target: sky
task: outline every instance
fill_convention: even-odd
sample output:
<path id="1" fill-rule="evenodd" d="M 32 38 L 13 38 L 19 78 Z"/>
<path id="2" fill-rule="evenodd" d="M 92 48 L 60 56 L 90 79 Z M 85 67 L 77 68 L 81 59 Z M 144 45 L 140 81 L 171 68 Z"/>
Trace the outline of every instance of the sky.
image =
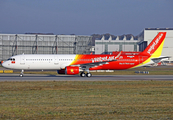
<path id="1" fill-rule="evenodd" d="M 0 33 L 14 34 L 33 33 L 43 33 L 64 34 L 88 35 L 97 34 L 104 34 L 109 33 L 115 35 L 130 34 L 137 35 L 141 33 L 145 28 L 173 28 L 173 0 L 0 0 Z"/>

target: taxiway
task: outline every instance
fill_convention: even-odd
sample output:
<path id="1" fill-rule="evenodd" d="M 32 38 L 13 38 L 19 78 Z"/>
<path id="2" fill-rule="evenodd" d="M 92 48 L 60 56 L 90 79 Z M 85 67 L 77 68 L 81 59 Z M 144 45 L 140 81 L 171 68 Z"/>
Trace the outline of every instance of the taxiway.
<path id="1" fill-rule="evenodd" d="M 89 78 L 87 77 L 81 77 L 78 75 L 71 76 L 67 75 L 46 75 L 30 74 L 24 74 L 24 77 L 19 77 L 19 75 L 17 74 L 0 74 L 0 81 L 128 81 L 145 80 L 173 80 L 173 75 L 93 75 L 93 76 Z"/>

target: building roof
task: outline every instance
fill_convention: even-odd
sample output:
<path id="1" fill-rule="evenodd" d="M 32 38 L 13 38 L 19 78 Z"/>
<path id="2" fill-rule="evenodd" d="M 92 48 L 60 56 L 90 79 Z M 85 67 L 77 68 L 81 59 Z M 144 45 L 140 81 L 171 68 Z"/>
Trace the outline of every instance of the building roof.
<path id="1" fill-rule="evenodd" d="M 173 30 L 173 28 L 145 28 L 145 30 Z"/>

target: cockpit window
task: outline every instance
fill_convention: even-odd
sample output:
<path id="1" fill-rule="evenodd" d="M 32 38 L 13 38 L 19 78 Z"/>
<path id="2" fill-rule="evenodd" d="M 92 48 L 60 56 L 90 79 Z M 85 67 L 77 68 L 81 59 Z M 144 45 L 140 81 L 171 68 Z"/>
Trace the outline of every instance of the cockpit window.
<path id="1" fill-rule="evenodd" d="M 15 58 L 10 58 L 7 60 L 14 61 L 15 61 Z"/>

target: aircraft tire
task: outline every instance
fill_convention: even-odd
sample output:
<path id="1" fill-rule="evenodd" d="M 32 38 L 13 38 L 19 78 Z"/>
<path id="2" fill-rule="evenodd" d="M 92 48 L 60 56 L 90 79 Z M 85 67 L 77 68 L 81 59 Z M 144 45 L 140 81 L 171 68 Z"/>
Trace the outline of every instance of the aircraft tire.
<path id="1" fill-rule="evenodd" d="M 20 74 L 19 77 L 23 77 L 23 74 Z"/>
<path id="2" fill-rule="evenodd" d="M 83 72 L 81 72 L 80 76 L 83 77 L 85 77 L 85 73 Z"/>
<path id="3" fill-rule="evenodd" d="M 87 73 L 86 76 L 87 77 L 91 77 L 93 75 L 91 73 Z"/>

